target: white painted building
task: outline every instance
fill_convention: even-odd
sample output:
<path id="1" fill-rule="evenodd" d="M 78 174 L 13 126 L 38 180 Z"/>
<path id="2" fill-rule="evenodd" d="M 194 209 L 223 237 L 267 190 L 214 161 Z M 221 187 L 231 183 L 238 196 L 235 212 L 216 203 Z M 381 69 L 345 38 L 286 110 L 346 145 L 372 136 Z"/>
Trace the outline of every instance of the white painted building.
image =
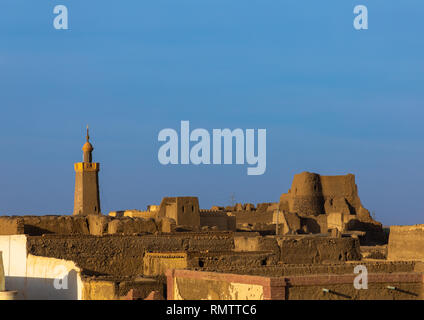
<path id="1" fill-rule="evenodd" d="M 9 291 L 18 291 L 17 298 L 35 300 L 39 299 L 46 300 L 52 300 L 56 299 L 67 300 L 72 300 L 81 299 L 83 286 L 81 278 L 81 269 L 72 261 L 46 257 L 41 257 L 28 254 L 27 249 L 27 235 L 8 235 L 6 236 L 0 236 L 0 248 L 3 258 L 3 265 L 5 280 L 5 289 Z"/>

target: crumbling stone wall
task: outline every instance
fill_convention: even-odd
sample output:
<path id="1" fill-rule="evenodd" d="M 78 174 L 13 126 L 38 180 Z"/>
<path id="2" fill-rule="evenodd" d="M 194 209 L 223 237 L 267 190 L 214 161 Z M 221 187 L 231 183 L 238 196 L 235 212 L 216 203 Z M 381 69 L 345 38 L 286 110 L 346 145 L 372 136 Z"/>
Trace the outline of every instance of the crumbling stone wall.
<path id="1" fill-rule="evenodd" d="M 89 229 L 87 219 L 86 217 L 74 216 L 56 216 L 53 215 L 49 216 L 12 216 L 10 217 L 6 216 L 0 217 L 0 235 L 24 234 L 37 235 L 57 233 L 62 234 L 89 234 Z"/>
<path id="2" fill-rule="evenodd" d="M 312 237 L 305 238 L 283 237 L 238 237 L 234 238 L 233 233 L 227 232 L 212 232 L 210 233 L 178 233 L 167 235 L 155 235 L 132 236 L 114 235 L 100 236 L 80 235 L 76 236 L 52 235 L 29 237 L 27 243 L 28 253 L 35 255 L 75 261 L 87 274 L 100 275 L 131 276 L 144 275 L 143 259 L 146 252 L 191 252 L 191 256 L 195 256 L 199 268 L 214 267 L 218 268 L 237 267 L 241 269 L 249 267 L 264 265 L 276 265 L 280 263 L 302 263 L 317 264 L 325 262 L 340 262 L 350 260 L 360 260 L 359 246 L 356 239 L 346 238 Z"/>
<path id="3" fill-rule="evenodd" d="M 350 174 L 337 176 L 322 176 L 315 173 L 303 172 L 294 176 L 293 182 L 290 190 L 286 193 L 281 195 L 280 200 L 280 210 L 287 212 L 296 212 L 302 218 L 303 230 L 306 233 L 327 233 L 329 227 L 336 228 L 341 232 L 350 231 L 364 231 L 367 233 L 365 237 L 361 238 L 362 243 L 372 244 L 382 244 L 387 243 L 387 237 L 382 227 L 382 224 L 374 220 L 371 216 L 368 210 L 363 207 L 359 197 L 354 175 Z M 340 222 L 335 224 L 335 214 L 340 215 Z"/>
<path id="4" fill-rule="evenodd" d="M 158 232 L 158 227 L 154 219 L 132 218 L 127 218 L 125 217 L 120 219 L 115 219 L 111 221 L 107 224 L 108 229 L 107 230 L 107 234 L 125 234 L 148 233 L 152 234 Z"/>
<path id="5" fill-rule="evenodd" d="M 278 237 L 244 236 L 240 235 L 235 237 L 234 242 L 236 251 L 265 251 L 272 252 L 277 255 L 282 263 L 293 264 L 316 264 L 326 262 L 331 262 L 355 260 L 361 260 L 359 239 L 347 238 L 316 237 L 304 236 L 286 236 Z"/>
<path id="6" fill-rule="evenodd" d="M 351 238 L 340 238 L 319 237 L 315 238 L 307 238 L 295 239 L 283 238 L 278 240 L 278 242 L 281 252 L 280 260 L 284 263 L 306 263 L 313 264 L 327 262 L 361 260 L 359 240 Z"/>
<path id="7" fill-rule="evenodd" d="M 224 231 L 236 231 L 236 217 L 231 215 L 225 214 L 227 213 L 217 211 L 201 210 L 200 213 L 200 227 L 215 227 L 219 230 Z"/>
<path id="8" fill-rule="evenodd" d="M 337 262 L 321 264 L 281 264 L 246 268 L 232 267 L 217 267 L 205 268 L 204 271 L 208 271 L 228 273 L 243 274 L 278 277 L 283 276 L 319 274 L 354 274 L 354 269 L 358 264 L 363 265 L 366 267 L 369 273 L 398 273 L 423 272 L 422 266 L 413 261 L 348 261 L 343 263 Z"/>
<path id="9" fill-rule="evenodd" d="M 278 262 L 278 256 L 273 252 L 266 251 L 252 252 L 236 252 L 232 251 L 216 252 L 212 252 L 203 252 L 197 253 L 193 256 L 195 264 L 197 261 L 197 268 L 220 268 L 237 267 L 242 269 L 245 268 L 258 267 L 268 265 L 276 265 Z"/>
<path id="10" fill-rule="evenodd" d="M 272 252 L 280 258 L 280 248 L 277 241 L 275 237 L 265 237 L 257 235 L 252 235 L 248 233 L 246 234 L 239 234 L 234 236 L 235 251 L 245 252 L 249 252 L 262 251 Z"/>
<path id="11" fill-rule="evenodd" d="M 0 235 L 9 235 L 24 234 L 24 226 L 23 221 L 21 217 L 17 217 L 1 216 L 0 219 Z"/>
<path id="12" fill-rule="evenodd" d="M 235 212 L 231 213 L 236 217 L 236 222 L 238 225 L 246 223 L 252 224 L 261 223 L 272 223 L 273 219 L 273 211 L 266 212 L 266 211 L 259 212 L 255 211 L 250 212 L 244 211 L 238 211 L 240 212 Z"/>
<path id="13" fill-rule="evenodd" d="M 87 235 L 61 235 L 29 236 L 27 242 L 27 247 L 28 253 L 38 256 L 42 256 L 75 261 L 87 274 L 100 275 L 104 275 L 135 276 L 143 274 L 143 259 L 145 252 L 158 252 L 204 251 L 208 250 L 219 251 L 230 251 L 234 249 L 234 242 L 231 234 L 223 232 L 221 233 L 180 233 L 172 235 L 154 235 L 137 236 L 109 235 L 100 237 Z"/>
<path id="14" fill-rule="evenodd" d="M 358 195 L 357 187 L 355 183 L 355 176 L 351 174 L 336 176 L 322 176 L 315 173 L 303 172 L 294 176 L 291 188 L 286 194 L 282 194 L 280 198 L 280 209 L 291 212 L 296 212 L 302 215 L 310 215 L 314 216 L 322 214 L 327 214 L 333 212 L 341 212 L 345 214 L 367 214 L 367 210 L 363 208 Z"/>
<path id="15" fill-rule="evenodd" d="M 266 265 L 276 265 L 278 261 L 278 256 L 271 252 L 245 252 L 223 251 L 209 251 L 205 252 L 197 251 L 191 251 L 189 252 L 164 252 L 146 253 L 144 257 L 144 274 L 150 276 L 156 276 L 160 275 L 164 276 L 166 271 L 169 269 L 215 269 L 236 267 L 241 269 L 258 267 Z"/>
<path id="16" fill-rule="evenodd" d="M 97 215 L 79 216 L 55 216 L 24 216 L 0 217 L 0 235 L 25 234 L 33 236 L 37 236 L 45 234 L 57 234 L 70 235 L 74 234 L 89 235 L 95 235 L 114 234 L 119 233 L 124 234 L 147 233 L 153 234 L 161 231 L 164 226 L 163 219 L 153 220 L 154 219 L 133 218 L 127 217 L 117 218 L 106 216 Z"/>
<path id="17" fill-rule="evenodd" d="M 424 260 L 424 225 L 420 225 L 406 226 L 391 226 L 390 231 L 388 247 L 388 259 L 393 260 Z"/>

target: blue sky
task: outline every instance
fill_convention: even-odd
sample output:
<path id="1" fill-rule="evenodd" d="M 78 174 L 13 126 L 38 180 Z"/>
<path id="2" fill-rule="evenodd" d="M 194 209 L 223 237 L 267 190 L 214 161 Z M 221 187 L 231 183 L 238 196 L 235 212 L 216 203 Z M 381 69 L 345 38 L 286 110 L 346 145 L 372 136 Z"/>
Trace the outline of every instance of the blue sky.
<path id="1" fill-rule="evenodd" d="M 71 214 L 73 206 L 74 176 L 73 163 L 81 161 L 85 124 L 90 124 L 95 161 L 102 163 L 100 175 L 102 210 L 105 214 L 112 210 L 144 208 L 149 204 L 159 203 L 163 196 L 182 195 L 199 196 L 201 208 L 229 204 L 233 192 L 237 202 L 276 202 L 281 194 L 289 189 L 294 174 L 305 170 L 328 175 L 355 173 L 363 205 L 385 224 L 407 224 L 424 223 L 422 150 L 424 105 L 424 2 L 417 0 L 330 1 L 222 0 L 168 0 L 115 2 L 72 0 L 41 1 L 1 0 L 0 5 L 0 183 L 0 214 Z M 189 120 L 192 128 L 267 128 L 267 172 L 261 176 L 247 176 L 245 166 L 162 166 L 157 159 L 159 131 L 165 127 L 179 130 L 180 120 Z M 369 30 L 357 32 L 353 27 L 353 8 L 359 4 L 367 5 L 369 12 Z M 69 30 L 56 31 L 52 26 L 54 5 L 65 4 L 69 11 Z"/>

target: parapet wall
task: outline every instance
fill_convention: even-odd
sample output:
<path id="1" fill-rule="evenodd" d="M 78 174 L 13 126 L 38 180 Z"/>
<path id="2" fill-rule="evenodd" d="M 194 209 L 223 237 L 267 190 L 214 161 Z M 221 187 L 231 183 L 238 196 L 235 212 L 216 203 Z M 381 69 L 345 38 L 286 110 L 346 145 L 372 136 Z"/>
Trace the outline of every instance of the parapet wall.
<path id="1" fill-rule="evenodd" d="M 273 223 L 273 216 L 274 212 L 272 211 L 264 211 L 260 212 L 252 211 L 240 211 L 236 212 L 232 212 L 236 218 L 237 224 L 242 224 L 246 223 L 251 224 L 262 223 L 266 223 L 270 224 Z"/>
<path id="2" fill-rule="evenodd" d="M 254 237 L 241 235 L 235 237 L 234 242 L 236 251 L 265 251 L 272 252 L 277 255 L 282 263 L 293 264 L 317 264 L 327 262 L 347 261 L 356 260 L 361 260 L 359 240 L 351 238 L 310 237 L 299 236 L 267 237 L 258 236 Z"/>
<path id="3" fill-rule="evenodd" d="M 21 217 L 13 217 L 3 216 L 1 217 L 0 218 L 0 235 L 9 235 L 24 234 L 24 226 L 23 221 Z"/>
<path id="4" fill-rule="evenodd" d="M 391 226 L 390 231 L 388 247 L 388 260 L 424 260 L 424 226 L 422 223 L 421 225 L 405 226 Z"/>
<path id="5" fill-rule="evenodd" d="M 106 216 L 95 215 L 81 216 L 55 216 L 4 216 L 0 217 L 0 235 L 4 235 L 25 234 L 33 236 L 39 236 L 45 234 L 57 234 L 70 235 L 74 234 L 87 235 L 100 235 L 120 233 L 123 234 L 146 233 L 154 234 L 162 230 L 164 219 L 155 220 L 151 219 L 123 217 L 117 218 Z"/>
<path id="6" fill-rule="evenodd" d="M 423 299 L 423 273 L 394 273 L 368 274 L 368 290 L 356 290 L 353 284 L 356 274 L 324 275 L 314 275 L 279 277 L 270 277 L 243 275 L 225 273 L 203 272 L 187 270 L 168 270 L 167 275 L 167 296 L 169 300 L 187 300 L 204 299 L 227 300 L 358 300 L 394 300 L 403 299 L 408 300 Z"/>
<path id="7" fill-rule="evenodd" d="M 205 268 L 204 271 L 221 272 L 225 273 L 244 274 L 264 276 L 274 277 L 289 276 L 297 276 L 317 274 L 354 274 L 354 268 L 358 265 L 364 265 L 369 273 L 404 273 L 417 272 L 419 273 L 424 271 L 422 262 L 412 261 L 348 261 L 344 263 L 337 262 L 321 264 L 281 264 L 247 268 L 231 267 L 215 269 L 217 268 Z"/>

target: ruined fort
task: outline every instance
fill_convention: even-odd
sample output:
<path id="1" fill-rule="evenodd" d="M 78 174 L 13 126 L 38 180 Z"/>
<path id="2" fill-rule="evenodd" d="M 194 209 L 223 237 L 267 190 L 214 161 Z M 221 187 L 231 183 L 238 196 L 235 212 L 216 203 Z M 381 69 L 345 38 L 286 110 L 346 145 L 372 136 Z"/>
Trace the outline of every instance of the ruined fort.
<path id="1" fill-rule="evenodd" d="M 164 196 L 161 203 L 151 204 L 144 210 L 126 210 L 102 213 L 99 192 L 100 163 L 93 162 L 93 150 L 87 129 L 86 141 L 83 147 L 83 161 L 75 164 L 74 214 L 41 216 L 0 216 L 0 299 L 112 299 L 116 300 L 161 299 L 253 299 L 257 300 L 340 299 L 424 299 L 424 225 L 384 227 L 372 217 L 360 200 L 354 175 L 324 176 L 315 173 L 303 172 L 295 175 L 290 189 L 273 203 L 238 203 L 233 206 L 201 208 L 201 200 L 196 197 L 180 197 Z M 356 266 L 365 267 L 368 273 L 366 289 L 357 289 L 354 285 Z"/>

